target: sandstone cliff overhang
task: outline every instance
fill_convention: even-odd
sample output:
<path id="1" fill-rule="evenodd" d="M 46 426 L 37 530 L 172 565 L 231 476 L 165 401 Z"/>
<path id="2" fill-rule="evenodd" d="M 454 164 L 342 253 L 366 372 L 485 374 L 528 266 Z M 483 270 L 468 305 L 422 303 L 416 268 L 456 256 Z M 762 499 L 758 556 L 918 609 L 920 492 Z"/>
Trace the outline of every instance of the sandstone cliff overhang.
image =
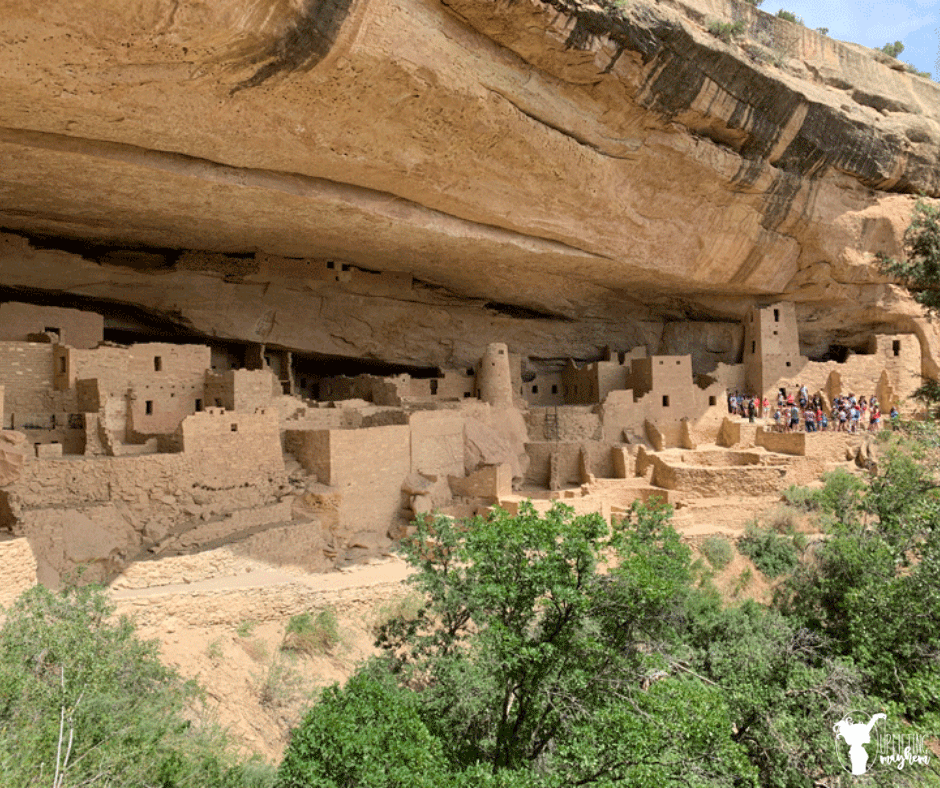
<path id="1" fill-rule="evenodd" d="M 473 358 L 479 345 L 509 332 L 524 355 L 587 355 L 608 341 L 625 347 L 657 335 L 670 318 L 738 319 L 754 301 L 796 300 L 806 342 L 815 347 L 888 325 L 910 331 L 919 311 L 873 267 L 874 253 L 896 254 L 915 194 L 940 195 L 940 86 L 865 48 L 832 40 L 733 0 L 596 5 L 554 0 L 404 0 L 287 0 L 196 2 L 192 0 L 66 0 L 55 5 L 13 4 L 0 9 L 6 41 L 0 52 L 0 225 L 8 234 L 0 250 L 0 286 L 33 293 L 61 292 L 170 315 L 199 333 L 320 352 L 359 354 L 408 363 Z M 417 284 L 407 295 L 355 293 L 298 274 L 303 263 L 411 275 Z M 706 32 L 711 19 L 741 20 L 746 35 L 728 44 Z M 438 335 L 449 349 L 421 350 L 423 334 Z M 416 306 L 426 314 L 424 328 L 403 325 Z"/>

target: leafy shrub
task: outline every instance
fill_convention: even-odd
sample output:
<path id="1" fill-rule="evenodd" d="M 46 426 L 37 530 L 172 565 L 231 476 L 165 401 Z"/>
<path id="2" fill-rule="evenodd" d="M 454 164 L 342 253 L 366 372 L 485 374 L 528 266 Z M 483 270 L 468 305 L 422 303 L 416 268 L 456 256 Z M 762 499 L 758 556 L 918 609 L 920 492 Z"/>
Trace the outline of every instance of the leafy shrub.
<path id="1" fill-rule="evenodd" d="M 733 557 L 733 548 L 729 540 L 722 536 L 711 536 L 704 540 L 701 546 L 701 552 L 712 566 L 718 570 L 723 568 L 729 564 Z"/>
<path id="2" fill-rule="evenodd" d="M 396 686 L 391 678 L 375 672 L 355 674 L 343 688 L 336 685 L 326 689 L 318 703 L 311 708 L 300 725 L 292 734 L 289 746 L 278 771 L 276 788 L 327 788 L 349 786 L 368 786 L 372 788 L 396 788 L 433 786 L 439 773 L 446 771 L 441 745 L 429 732 L 419 713 L 417 694 Z"/>
<path id="3" fill-rule="evenodd" d="M 901 41 L 896 41 L 893 43 L 887 43 L 880 48 L 881 51 L 891 57 L 896 58 L 902 53 L 905 47 Z"/>
<path id="4" fill-rule="evenodd" d="M 752 523 L 747 526 L 745 536 L 740 538 L 738 542 L 738 548 L 741 553 L 749 557 L 763 574 L 769 578 L 774 578 L 791 570 L 798 564 L 798 553 L 792 539 L 778 534 L 768 529 L 761 529 Z"/>
<path id="5" fill-rule="evenodd" d="M 60 785 L 123 788 L 151 785 L 172 788 L 194 785 L 210 787 L 235 785 L 243 772 L 228 765 L 224 741 L 208 729 L 195 727 L 185 720 L 187 710 L 195 700 L 196 688 L 159 662 L 156 644 L 140 641 L 130 620 L 113 618 L 113 608 L 101 590 L 88 586 L 56 594 L 40 586 L 25 592 L 9 611 L 0 633 L 0 786 L 52 785 L 57 770 Z"/>
<path id="6" fill-rule="evenodd" d="M 727 43 L 729 43 L 734 39 L 742 35 L 745 28 L 744 22 L 740 21 L 732 23 L 715 20 L 709 24 L 708 29 L 709 33 Z"/>
<path id="7" fill-rule="evenodd" d="M 863 493 L 866 486 L 863 481 L 843 468 L 837 468 L 836 470 L 823 474 L 824 487 L 814 492 L 814 497 L 820 510 L 831 518 L 835 523 L 846 525 L 857 521 L 861 512 L 863 500 Z"/>
<path id="8" fill-rule="evenodd" d="M 326 608 L 318 613 L 314 619 L 309 612 L 293 616 L 289 621 L 281 648 L 285 650 L 301 652 L 313 656 L 327 653 L 341 642 L 342 638 L 339 629 L 338 621 L 332 609 Z"/>
<path id="9" fill-rule="evenodd" d="M 795 24 L 804 25 L 804 20 L 793 13 L 783 9 L 779 9 L 776 15 L 779 18 Z"/>
<path id="10" fill-rule="evenodd" d="M 803 486 L 792 485 L 782 492 L 782 496 L 786 504 L 793 508 L 802 512 L 808 512 L 819 508 L 819 504 L 817 491 Z"/>

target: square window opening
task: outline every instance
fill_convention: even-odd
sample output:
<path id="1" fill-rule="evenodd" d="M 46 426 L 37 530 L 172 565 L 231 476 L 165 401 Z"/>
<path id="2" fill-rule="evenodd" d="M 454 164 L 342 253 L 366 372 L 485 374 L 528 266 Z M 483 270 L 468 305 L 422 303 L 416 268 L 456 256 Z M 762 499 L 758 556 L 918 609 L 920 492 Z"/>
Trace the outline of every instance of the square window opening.
<path id="1" fill-rule="evenodd" d="M 158 372 L 162 371 L 162 357 L 158 356 L 154 356 L 154 371 Z"/>
<path id="2" fill-rule="evenodd" d="M 537 392 L 538 394 L 538 387 L 537 385 L 533 385 L 531 389 L 532 393 L 536 394 Z"/>
<path id="3" fill-rule="evenodd" d="M 779 322 L 779 309 L 774 309 L 773 312 L 774 316 L 774 320 L 775 322 Z"/>
<path id="4" fill-rule="evenodd" d="M 65 356 L 61 356 L 59 359 L 59 369 L 60 373 L 65 373 L 67 370 L 67 360 Z"/>
<path id="5" fill-rule="evenodd" d="M 662 399 L 662 403 L 663 407 L 669 407 L 669 396 L 667 395 L 663 395 Z"/>
<path id="6" fill-rule="evenodd" d="M 153 415 L 153 401 L 148 399 L 145 403 L 145 415 Z"/>
<path id="7" fill-rule="evenodd" d="M 202 412 L 203 410 L 203 403 L 202 399 L 197 398 L 195 401 L 195 411 L 198 412 Z"/>
<path id="8" fill-rule="evenodd" d="M 335 266 L 334 261 L 327 261 L 326 266 L 329 269 L 334 269 Z"/>
<path id="9" fill-rule="evenodd" d="M 437 395 L 438 391 L 438 387 L 439 381 L 436 379 L 432 379 L 430 382 L 430 391 L 431 395 Z"/>
<path id="10" fill-rule="evenodd" d="M 708 402 L 709 406 L 715 406 L 717 403 L 717 398 L 714 396 L 709 396 L 709 398 Z"/>
<path id="11" fill-rule="evenodd" d="M 901 344 L 900 340 L 893 340 L 892 345 L 893 354 L 896 358 L 900 353 Z"/>
<path id="12" fill-rule="evenodd" d="M 553 394 L 557 394 L 558 392 L 558 386 L 556 385 L 552 385 L 551 389 L 551 393 Z"/>
<path id="13" fill-rule="evenodd" d="M 237 432 L 238 430 L 238 424 L 233 422 L 230 426 L 230 431 L 233 432 Z"/>

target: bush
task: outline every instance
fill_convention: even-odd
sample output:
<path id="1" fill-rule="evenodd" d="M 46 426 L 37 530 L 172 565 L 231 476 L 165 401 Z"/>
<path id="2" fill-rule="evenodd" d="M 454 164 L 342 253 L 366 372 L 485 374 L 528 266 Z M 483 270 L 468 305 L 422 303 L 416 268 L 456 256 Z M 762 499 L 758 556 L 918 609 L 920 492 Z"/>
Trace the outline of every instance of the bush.
<path id="1" fill-rule="evenodd" d="M 896 41 L 893 43 L 887 43 L 880 48 L 881 51 L 891 57 L 896 58 L 902 53 L 905 47 L 901 41 Z"/>
<path id="2" fill-rule="evenodd" d="M 711 536 L 704 540 L 701 546 L 701 552 L 712 566 L 719 571 L 729 564 L 733 557 L 733 548 L 729 540 L 722 536 Z"/>
<path id="3" fill-rule="evenodd" d="M 156 784 L 162 787 L 237 785 L 242 772 L 226 762 L 224 741 L 210 730 L 197 728 L 186 721 L 186 711 L 195 699 L 197 689 L 159 662 L 156 644 L 139 640 L 129 619 L 114 620 L 112 607 L 100 589 L 89 586 L 56 594 L 40 586 L 25 592 L 10 609 L 0 632 L 0 753 L 13 754 L 11 758 L 0 757 L 0 786 L 27 786 L 51 784 L 58 770 L 62 785 L 131 788 Z"/>
<path id="4" fill-rule="evenodd" d="M 783 9 L 779 9 L 776 15 L 779 18 L 795 24 L 804 25 L 804 20 L 793 13 Z"/>
<path id="5" fill-rule="evenodd" d="M 740 21 L 732 23 L 715 20 L 709 24 L 708 29 L 709 33 L 727 43 L 729 43 L 734 39 L 742 35 L 745 28 L 744 22 Z"/>
<path id="6" fill-rule="evenodd" d="M 309 612 L 293 616 L 288 623 L 281 648 L 285 650 L 297 651 L 313 656 L 324 654 L 329 652 L 342 641 L 335 613 L 328 608 L 319 612 L 314 619 Z"/>
<path id="7" fill-rule="evenodd" d="M 862 510 L 863 498 L 863 493 L 866 487 L 863 481 L 842 467 L 822 475 L 824 485 L 821 489 L 814 491 L 813 495 L 820 511 L 827 515 L 830 520 L 837 524 L 846 525 L 856 522 L 859 518 Z"/>
<path id="8" fill-rule="evenodd" d="M 768 578 L 774 578 L 792 570 L 798 564 L 798 553 L 792 539 L 778 534 L 768 529 L 761 529 L 752 523 L 747 526 L 745 536 L 740 538 L 738 542 L 738 548 L 741 553 L 749 557 L 760 571 Z"/>
<path id="9" fill-rule="evenodd" d="M 309 711 L 300 725 L 292 734 L 289 746 L 278 771 L 276 788 L 343 788 L 347 786 L 367 786 L 371 788 L 408 788 L 434 785 L 440 773 L 446 771 L 440 743 L 430 734 L 419 713 L 417 695 L 396 685 L 390 677 L 374 672 L 354 675 L 342 689 L 337 684 L 325 690 L 319 702 Z"/>
<path id="10" fill-rule="evenodd" d="M 793 508 L 802 512 L 809 512 L 819 508 L 818 494 L 817 491 L 803 486 L 792 485 L 782 492 L 782 496 L 786 504 Z"/>

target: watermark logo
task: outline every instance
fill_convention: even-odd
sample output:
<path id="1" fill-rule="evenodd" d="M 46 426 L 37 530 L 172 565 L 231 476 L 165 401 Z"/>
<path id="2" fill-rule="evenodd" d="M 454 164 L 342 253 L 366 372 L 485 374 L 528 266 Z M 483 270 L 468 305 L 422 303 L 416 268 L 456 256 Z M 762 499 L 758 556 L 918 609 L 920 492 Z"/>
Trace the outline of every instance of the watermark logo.
<path id="1" fill-rule="evenodd" d="M 901 770 L 912 765 L 928 765 L 929 753 L 924 742 L 924 736 L 919 734 L 889 733 L 877 729 L 879 722 L 886 720 L 886 715 L 882 713 L 871 715 L 852 711 L 833 726 L 837 749 L 843 767 L 853 775 L 861 776 L 879 769 L 890 768 Z"/>

